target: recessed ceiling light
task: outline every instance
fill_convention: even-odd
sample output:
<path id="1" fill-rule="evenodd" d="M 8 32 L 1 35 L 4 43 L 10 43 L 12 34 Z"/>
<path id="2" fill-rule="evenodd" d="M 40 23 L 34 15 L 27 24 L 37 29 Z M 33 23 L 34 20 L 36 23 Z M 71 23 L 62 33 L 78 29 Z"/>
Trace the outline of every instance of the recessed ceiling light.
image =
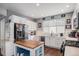
<path id="1" fill-rule="evenodd" d="M 37 8 L 39 6 L 41 5 L 38 3 L 36 3 Z"/>
<path id="2" fill-rule="evenodd" d="M 65 6 L 68 8 L 71 6 L 67 5 Z"/>
<path id="3" fill-rule="evenodd" d="M 62 12 L 65 10 L 61 9 Z"/>

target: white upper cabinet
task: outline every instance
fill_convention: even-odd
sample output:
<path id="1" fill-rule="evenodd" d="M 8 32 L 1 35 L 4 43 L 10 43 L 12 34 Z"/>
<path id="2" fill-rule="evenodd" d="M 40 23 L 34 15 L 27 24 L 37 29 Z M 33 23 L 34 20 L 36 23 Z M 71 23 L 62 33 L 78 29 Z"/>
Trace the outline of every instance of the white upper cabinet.
<path id="1" fill-rule="evenodd" d="M 27 23 L 28 25 L 28 29 L 31 30 L 36 30 L 37 26 L 37 23 L 36 23 L 32 21 L 28 21 Z"/>
<path id="2" fill-rule="evenodd" d="M 49 26 L 49 21 L 43 21 L 43 28 L 45 26 Z"/>
<path id="3" fill-rule="evenodd" d="M 56 33 L 56 27 L 49 27 L 48 30 L 49 28 L 49 33 Z"/>
<path id="4" fill-rule="evenodd" d="M 65 19 L 58 19 L 57 18 L 56 25 L 60 26 L 58 25 L 65 25 Z"/>
<path id="5" fill-rule="evenodd" d="M 32 21 L 27 18 L 24 18 L 14 15 L 10 16 L 9 19 L 11 19 L 12 22 L 17 23 L 26 24 L 29 31 L 30 30 L 36 30 L 37 24 L 36 23 Z"/>
<path id="6" fill-rule="evenodd" d="M 49 28 L 47 27 L 43 27 L 43 31 L 46 33 L 49 33 Z"/>
<path id="7" fill-rule="evenodd" d="M 48 21 L 43 21 L 43 26 L 56 26 L 56 20 L 50 20 Z"/>
<path id="8" fill-rule="evenodd" d="M 50 20 L 46 21 L 48 20 L 44 21 L 43 22 L 43 31 L 49 33 L 64 33 L 65 31 L 65 26 L 66 20 L 62 18 L 63 19 L 54 19 Z"/>
<path id="9" fill-rule="evenodd" d="M 9 19 L 11 19 L 12 22 L 17 23 L 26 24 L 26 18 L 24 18 L 14 15 L 10 16 Z"/>
<path id="10" fill-rule="evenodd" d="M 49 22 L 49 26 L 56 26 L 56 20 L 52 20 L 50 21 Z"/>
<path id="11" fill-rule="evenodd" d="M 8 16 L 7 15 L 7 10 L 6 9 L 0 8 L 0 15 Z"/>
<path id="12" fill-rule="evenodd" d="M 64 33 L 65 31 L 65 26 L 57 26 L 57 33 Z"/>
<path id="13" fill-rule="evenodd" d="M 59 25 L 57 26 L 61 25 L 65 25 L 65 19 L 52 19 L 54 20 L 43 21 L 43 26 L 54 26 Z"/>

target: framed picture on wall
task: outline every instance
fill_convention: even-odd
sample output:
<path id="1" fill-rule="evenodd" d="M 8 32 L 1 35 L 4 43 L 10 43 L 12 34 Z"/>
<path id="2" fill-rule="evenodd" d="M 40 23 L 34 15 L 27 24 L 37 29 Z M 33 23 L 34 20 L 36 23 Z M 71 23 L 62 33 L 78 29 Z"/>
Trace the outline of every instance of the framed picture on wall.
<path id="1" fill-rule="evenodd" d="M 38 28 L 41 28 L 42 27 L 42 23 L 38 23 Z"/>
<path id="2" fill-rule="evenodd" d="M 66 23 L 69 24 L 71 23 L 71 19 L 67 19 Z"/>
<path id="3" fill-rule="evenodd" d="M 71 29 L 71 25 L 66 25 L 65 28 L 67 29 Z"/>

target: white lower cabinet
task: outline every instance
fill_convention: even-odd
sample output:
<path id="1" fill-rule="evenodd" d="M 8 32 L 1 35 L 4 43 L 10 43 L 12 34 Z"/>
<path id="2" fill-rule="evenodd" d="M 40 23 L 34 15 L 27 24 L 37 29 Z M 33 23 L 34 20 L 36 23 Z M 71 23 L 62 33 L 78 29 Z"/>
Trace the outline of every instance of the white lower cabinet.
<path id="1" fill-rule="evenodd" d="M 14 43 L 9 41 L 5 41 L 5 44 L 3 46 L 3 51 L 1 48 L 1 54 L 4 56 L 13 56 L 14 54 Z"/>
<path id="2" fill-rule="evenodd" d="M 65 54 L 63 55 L 68 56 L 79 56 L 79 48 L 77 47 L 69 46 L 65 46 Z"/>
<path id="3" fill-rule="evenodd" d="M 13 56 L 14 54 L 14 43 L 12 42 L 6 42 L 5 47 L 5 55 L 8 56 Z"/>
<path id="4" fill-rule="evenodd" d="M 45 45 L 49 47 L 61 49 L 60 48 L 64 40 L 63 38 L 59 37 L 47 37 L 49 36 L 45 37 Z"/>
<path id="5" fill-rule="evenodd" d="M 51 40 L 49 42 L 49 46 L 52 47 L 56 48 L 55 47 L 55 39 L 53 38 L 48 39 Z"/>
<path id="6" fill-rule="evenodd" d="M 50 46 L 49 40 L 50 41 L 48 36 L 46 36 L 45 39 L 45 44 L 46 46 Z"/>

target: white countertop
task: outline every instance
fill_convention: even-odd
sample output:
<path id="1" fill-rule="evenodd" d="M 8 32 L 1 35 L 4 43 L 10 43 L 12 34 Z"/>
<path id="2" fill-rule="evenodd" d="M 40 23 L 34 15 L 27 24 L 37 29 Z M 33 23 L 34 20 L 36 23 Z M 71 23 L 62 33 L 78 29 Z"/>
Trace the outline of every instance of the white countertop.
<path id="1" fill-rule="evenodd" d="M 78 38 L 75 38 L 66 36 L 65 39 L 68 40 L 78 41 Z"/>

